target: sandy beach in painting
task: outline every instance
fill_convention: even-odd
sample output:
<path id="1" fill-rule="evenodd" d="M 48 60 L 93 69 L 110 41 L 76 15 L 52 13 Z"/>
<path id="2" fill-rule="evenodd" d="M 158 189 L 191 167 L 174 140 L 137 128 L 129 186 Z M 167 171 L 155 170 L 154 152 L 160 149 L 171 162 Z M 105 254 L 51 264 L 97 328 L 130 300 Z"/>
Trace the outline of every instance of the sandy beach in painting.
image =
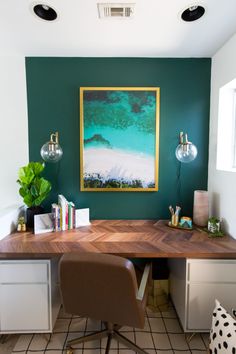
<path id="1" fill-rule="evenodd" d="M 143 187 L 147 187 L 150 183 L 154 183 L 154 162 L 154 158 L 151 156 L 146 154 L 135 152 L 129 152 L 121 150 L 116 149 L 102 148 L 91 148 L 84 149 L 84 174 L 88 175 L 99 174 L 101 179 L 106 180 L 111 179 L 122 180 L 122 179 L 127 181 L 138 180 L 142 181 Z"/>

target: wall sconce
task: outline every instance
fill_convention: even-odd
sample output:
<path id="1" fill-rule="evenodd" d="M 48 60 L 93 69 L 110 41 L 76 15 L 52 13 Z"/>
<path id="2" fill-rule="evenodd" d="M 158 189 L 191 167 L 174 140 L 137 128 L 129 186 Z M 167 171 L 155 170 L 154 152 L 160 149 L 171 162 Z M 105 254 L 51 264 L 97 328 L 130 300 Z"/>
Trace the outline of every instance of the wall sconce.
<path id="1" fill-rule="evenodd" d="M 179 161 L 184 163 L 188 163 L 192 161 L 196 158 L 198 152 L 196 146 L 190 142 L 188 140 L 187 134 L 185 134 L 182 132 L 180 132 L 180 139 L 179 144 L 176 149 L 175 152 L 176 157 Z"/>
<path id="2" fill-rule="evenodd" d="M 59 144 L 59 136 L 58 132 L 57 132 L 50 134 L 50 141 L 44 144 L 41 149 L 40 152 L 41 156 L 45 162 L 57 162 L 62 158 L 63 152 L 63 151 L 60 145 Z"/>

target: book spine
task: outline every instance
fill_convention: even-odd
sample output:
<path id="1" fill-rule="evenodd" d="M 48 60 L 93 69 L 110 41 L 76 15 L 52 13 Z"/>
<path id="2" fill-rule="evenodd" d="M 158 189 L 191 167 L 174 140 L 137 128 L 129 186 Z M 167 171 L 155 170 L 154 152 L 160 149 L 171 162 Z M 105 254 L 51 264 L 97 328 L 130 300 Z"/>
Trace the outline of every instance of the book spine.
<path id="1" fill-rule="evenodd" d="M 66 205 L 67 203 L 66 199 L 63 195 L 59 195 L 58 198 L 58 204 L 60 205 L 61 209 L 61 229 L 62 231 L 66 230 Z"/>
<path id="2" fill-rule="evenodd" d="M 65 209 L 65 230 L 68 230 L 68 203 L 66 200 Z"/>
<path id="3" fill-rule="evenodd" d="M 72 227 L 71 226 L 71 216 L 72 208 L 71 203 L 68 203 L 68 229 L 69 231 Z"/>
<path id="4" fill-rule="evenodd" d="M 58 231 L 61 231 L 62 229 L 62 224 L 61 226 L 62 222 L 61 211 L 61 207 L 62 206 L 58 205 L 58 212 L 57 225 Z"/>
<path id="5" fill-rule="evenodd" d="M 57 231 L 56 225 L 57 219 L 57 206 L 54 202 L 51 207 L 51 211 L 53 215 L 53 227 L 54 231 Z"/>
<path id="6" fill-rule="evenodd" d="M 73 206 L 73 228 L 77 227 L 76 226 L 76 221 L 75 210 L 75 206 Z"/>

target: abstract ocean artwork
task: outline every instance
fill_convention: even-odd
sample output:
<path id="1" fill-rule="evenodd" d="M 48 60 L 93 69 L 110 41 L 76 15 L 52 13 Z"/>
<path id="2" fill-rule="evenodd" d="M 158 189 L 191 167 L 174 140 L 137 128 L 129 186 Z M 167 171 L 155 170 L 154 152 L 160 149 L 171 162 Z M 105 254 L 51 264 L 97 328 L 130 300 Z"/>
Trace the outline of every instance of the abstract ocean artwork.
<path id="1" fill-rule="evenodd" d="M 158 166 L 159 124 L 159 88 L 110 88 L 80 87 L 80 129 L 81 139 L 80 144 L 81 190 L 85 191 L 158 191 Z"/>

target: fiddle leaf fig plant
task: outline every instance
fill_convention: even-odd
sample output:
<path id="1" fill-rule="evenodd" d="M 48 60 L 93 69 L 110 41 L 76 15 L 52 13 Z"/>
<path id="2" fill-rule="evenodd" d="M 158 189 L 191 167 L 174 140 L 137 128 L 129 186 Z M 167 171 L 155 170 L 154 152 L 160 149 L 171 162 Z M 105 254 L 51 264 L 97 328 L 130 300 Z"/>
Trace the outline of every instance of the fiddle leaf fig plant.
<path id="1" fill-rule="evenodd" d="M 51 183 L 47 180 L 42 177 L 41 174 L 43 172 L 45 165 L 40 162 L 30 162 L 28 165 L 20 168 L 18 174 L 18 178 L 17 182 L 18 182 L 20 186 L 19 193 L 22 197 L 25 204 L 30 208 L 40 206 L 41 204 L 46 198 L 51 190 Z"/>

